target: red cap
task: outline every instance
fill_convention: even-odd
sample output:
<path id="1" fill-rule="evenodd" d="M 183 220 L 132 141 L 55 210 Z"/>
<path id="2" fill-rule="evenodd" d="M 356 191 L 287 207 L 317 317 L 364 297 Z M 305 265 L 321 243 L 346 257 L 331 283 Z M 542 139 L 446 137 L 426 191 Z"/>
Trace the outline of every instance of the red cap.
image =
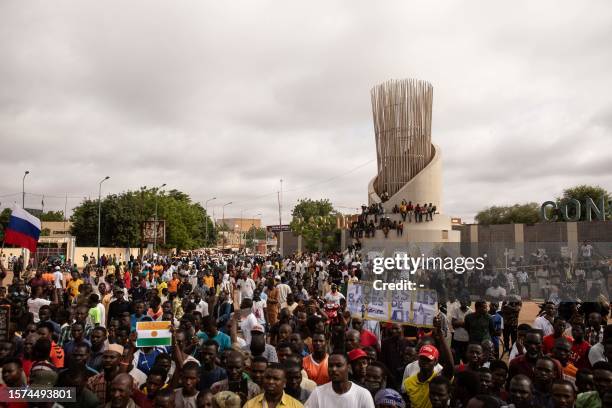
<path id="1" fill-rule="evenodd" d="M 431 360 L 437 360 L 439 357 L 439 353 L 438 349 L 434 346 L 430 345 L 425 345 L 421 347 L 421 348 L 418 355 L 420 356 L 424 356 L 430 359 Z"/>
<path id="2" fill-rule="evenodd" d="M 352 349 L 348 354 L 348 358 L 350 362 L 354 361 L 360 358 L 366 357 L 368 356 L 366 352 L 361 349 Z"/>

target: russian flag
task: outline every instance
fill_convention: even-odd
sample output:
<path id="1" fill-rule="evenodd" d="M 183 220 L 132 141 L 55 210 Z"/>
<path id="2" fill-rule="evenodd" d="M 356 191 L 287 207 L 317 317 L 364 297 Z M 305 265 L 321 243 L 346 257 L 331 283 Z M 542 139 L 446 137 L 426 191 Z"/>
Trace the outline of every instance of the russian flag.
<path id="1" fill-rule="evenodd" d="M 40 220 L 21 208 L 14 205 L 12 211 L 8 225 L 5 230 L 5 235 L 4 242 L 8 244 L 13 244 L 27 249 L 31 252 L 36 252 L 38 239 L 39 239 L 41 228 L 41 224 Z"/>

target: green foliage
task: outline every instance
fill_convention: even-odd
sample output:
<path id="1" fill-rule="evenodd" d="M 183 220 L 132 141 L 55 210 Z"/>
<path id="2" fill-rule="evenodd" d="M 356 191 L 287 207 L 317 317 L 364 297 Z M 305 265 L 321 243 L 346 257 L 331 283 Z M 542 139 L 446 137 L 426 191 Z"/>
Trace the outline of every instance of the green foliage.
<path id="1" fill-rule="evenodd" d="M 604 197 L 604 205 L 606 209 L 606 219 L 612 219 L 611 197 L 609 192 L 599 186 L 579 185 L 564 190 L 562 196 L 557 198 L 556 200 L 558 208 L 563 204 L 571 199 L 577 199 L 581 204 L 581 213 L 580 220 L 586 220 L 586 198 L 590 197 L 598 208 L 600 206 L 601 198 Z M 575 209 L 573 205 L 568 205 L 568 215 L 571 217 L 575 216 Z M 558 217 L 557 221 L 563 221 L 563 217 Z"/>
<path id="2" fill-rule="evenodd" d="M 265 240 L 267 237 L 267 233 L 265 228 L 258 228 L 254 226 L 250 226 L 252 227 L 245 233 L 245 244 L 247 248 L 252 248 L 254 243 L 253 238 L 254 236 L 256 240 Z"/>
<path id="3" fill-rule="evenodd" d="M 334 250 L 337 246 L 337 230 L 337 219 L 338 213 L 334 210 L 330 201 L 326 199 L 317 200 L 305 199 L 301 199 L 293 210 L 292 214 L 293 218 L 290 224 L 291 230 L 297 234 L 302 236 L 307 250 L 314 251 L 318 249 L 320 244 L 324 251 Z"/>
<path id="4" fill-rule="evenodd" d="M 479 224 L 488 225 L 493 224 L 524 223 L 528 224 L 535 223 L 540 221 L 540 204 L 531 202 L 533 203 L 517 204 L 510 206 L 493 206 L 485 209 L 477 213 L 475 219 Z M 586 219 L 586 198 L 590 197 L 598 207 L 601 201 L 601 197 L 604 197 L 606 212 L 606 219 L 612 219 L 612 206 L 610 202 L 611 196 L 609 192 L 599 186 L 579 185 L 564 190 L 562 196 L 556 199 L 557 207 L 560 208 L 563 203 L 571 199 L 577 199 L 581 204 L 581 220 Z M 568 211 L 570 217 L 574 217 L 574 206 L 570 205 Z M 563 218 L 558 214 L 557 221 L 563 221 Z M 549 218 L 551 215 L 551 209 L 549 208 Z"/>
<path id="5" fill-rule="evenodd" d="M 5 208 L 0 214 L 0 240 L 4 241 L 4 230 L 8 224 L 10 219 L 11 209 L 7 208 Z"/>
<path id="6" fill-rule="evenodd" d="M 42 213 L 39 218 L 42 221 L 64 221 L 64 215 L 63 211 L 48 211 L 43 213 Z"/>
<path id="7" fill-rule="evenodd" d="M 167 248 L 190 249 L 201 247 L 216 240 L 216 232 L 212 222 L 200 204 L 192 202 L 189 196 L 177 190 L 165 192 L 144 187 L 137 191 L 130 191 L 115 195 L 110 195 L 102 199 L 101 206 L 101 246 L 130 247 L 136 247 L 141 245 L 141 226 L 144 221 L 155 219 L 155 205 L 157 200 L 157 220 L 165 220 L 166 226 L 166 244 L 158 246 Z M 97 246 L 98 200 L 85 200 L 74 210 L 71 220 L 73 222 L 72 233 L 77 239 L 77 245 L 84 246 Z M 208 237 L 206 237 L 206 222 L 208 222 Z"/>
<path id="8" fill-rule="evenodd" d="M 485 209 L 478 212 L 475 218 L 478 224 L 486 225 L 499 224 L 508 224 L 517 223 L 532 224 L 538 222 L 539 218 L 539 205 L 532 201 L 531 203 L 517 204 L 510 206 L 493 206 Z"/>

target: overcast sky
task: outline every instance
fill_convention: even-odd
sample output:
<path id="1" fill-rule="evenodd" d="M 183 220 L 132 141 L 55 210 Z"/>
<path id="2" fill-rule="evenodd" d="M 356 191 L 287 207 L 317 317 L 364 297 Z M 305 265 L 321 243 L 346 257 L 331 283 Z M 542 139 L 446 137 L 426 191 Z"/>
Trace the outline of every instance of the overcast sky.
<path id="1" fill-rule="evenodd" d="M 215 215 L 220 219 L 222 203 L 235 202 L 226 208 L 226 217 L 263 213 L 264 223 L 278 223 L 276 193 L 283 178 L 283 223 L 299 197 L 328 198 L 345 213 L 367 201 L 367 184 L 376 171 L 370 88 L 388 79 L 417 78 L 429 81 L 434 87 L 432 140 L 441 146 L 444 166 L 444 206 L 447 213 L 470 222 L 476 212 L 486 206 L 551 199 L 574 184 L 597 184 L 612 191 L 612 1 L 457 1 L 453 2 L 265 1 L 6 1 L 0 2 L 0 201 L 2 208 L 21 199 L 21 183 L 24 170 L 32 172 L 26 179 L 26 207 L 40 208 L 43 193 L 46 209 L 63 210 L 66 192 L 69 211 L 85 196 L 97 197 L 98 181 L 109 174 L 102 193 L 117 192 L 165 183 L 201 202 L 215 196 Z"/>

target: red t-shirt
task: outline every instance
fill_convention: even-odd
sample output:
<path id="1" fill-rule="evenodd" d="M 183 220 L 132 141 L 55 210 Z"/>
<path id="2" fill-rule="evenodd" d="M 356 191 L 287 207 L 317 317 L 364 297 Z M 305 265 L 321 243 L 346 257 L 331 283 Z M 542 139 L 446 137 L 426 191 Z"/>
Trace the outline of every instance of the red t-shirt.
<path id="1" fill-rule="evenodd" d="M 542 350 L 544 354 L 551 354 L 553 350 L 555 341 L 558 339 L 554 337 L 554 334 L 550 334 L 552 335 L 544 336 L 543 339 L 542 346 Z M 563 336 L 571 343 L 573 343 L 573 338 L 570 336 Z"/>
<path id="2" fill-rule="evenodd" d="M 586 368 L 590 368 L 590 363 L 588 359 L 588 353 L 591 347 L 588 341 L 583 340 L 581 343 L 576 344 L 576 342 L 573 343 L 570 355 L 570 361 L 579 369 Z"/>
<path id="3" fill-rule="evenodd" d="M 124 284 L 127 289 L 131 289 L 131 274 L 130 272 L 126 270 L 124 274 Z"/>

